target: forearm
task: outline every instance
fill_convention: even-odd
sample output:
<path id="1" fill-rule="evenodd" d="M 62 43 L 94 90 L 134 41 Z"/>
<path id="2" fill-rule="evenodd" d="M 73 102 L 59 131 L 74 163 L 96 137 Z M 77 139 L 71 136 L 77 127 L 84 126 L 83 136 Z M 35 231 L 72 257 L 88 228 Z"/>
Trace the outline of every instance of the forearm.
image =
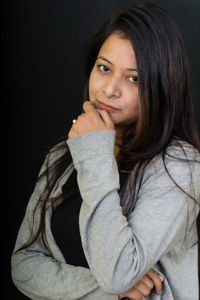
<path id="1" fill-rule="evenodd" d="M 39 300 L 55 300 L 60 299 L 64 300 L 71 299 L 99 299 L 116 300 L 118 296 L 112 295 L 107 295 L 99 286 L 96 280 L 89 269 L 85 268 L 72 266 L 65 263 L 60 263 L 56 261 L 51 257 L 47 257 L 41 253 L 36 253 L 23 250 L 12 256 L 12 277 L 15 284 L 20 291 L 32 299 Z"/>
<path id="2" fill-rule="evenodd" d="M 141 187 L 139 198 L 136 206 L 129 219 L 123 216 L 118 192 L 119 186 L 119 176 L 113 151 L 114 141 L 114 137 L 111 131 L 101 131 L 83 135 L 68 140 L 69 147 L 78 176 L 78 182 L 83 201 L 80 213 L 80 229 L 83 247 L 87 259 L 91 269 L 101 287 L 108 293 L 119 294 L 125 292 L 137 283 L 160 259 L 172 246 L 177 238 L 177 236 L 180 242 L 184 235 L 186 221 L 187 209 L 186 201 L 183 201 L 183 196 L 179 192 L 163 169 L 162 160 L 158 166 L 159 173 L 154 167 L 147 172 L 145 184 Z"/>

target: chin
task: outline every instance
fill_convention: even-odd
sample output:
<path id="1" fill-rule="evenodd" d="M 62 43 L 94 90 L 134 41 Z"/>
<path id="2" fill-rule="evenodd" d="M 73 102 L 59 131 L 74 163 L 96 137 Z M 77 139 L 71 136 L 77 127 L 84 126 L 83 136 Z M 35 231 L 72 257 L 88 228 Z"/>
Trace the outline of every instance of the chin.
<path id="1" fill-rule="evenodd" d="M 112 118 L 112 120 L 116 127 L 117 126 L 124 126 L 130 124 L 125 121 L 113 120 Z"/>
<path id="2" fill-rule="evenodd" d="M 121 121 L 117 120 L 119 121 L 115 120 L 117 121 L 114 120 L 113 121 L 116 127 L 117 126 L 127 126 L 133 124 L 137 122 L 136 120 L 119 120 Z"/>

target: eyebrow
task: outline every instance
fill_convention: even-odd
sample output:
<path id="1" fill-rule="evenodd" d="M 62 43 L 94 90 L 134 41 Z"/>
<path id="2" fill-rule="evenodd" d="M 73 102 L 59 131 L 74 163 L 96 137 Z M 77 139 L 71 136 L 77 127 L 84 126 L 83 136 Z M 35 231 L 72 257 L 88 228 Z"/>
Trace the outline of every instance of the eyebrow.
<path id="1" fill-rule="evenodd" d="M 108 60 L 108 59 L 103 56 L 99 56 L 98 58 L 97 56 L 97 59 L 101 59 L 105 61 L 111 65 L 113 65 L 113 63 Z M 135 68 L 128 68 L 125 70 L 132 71 L 137 71 L 137 72 L 139 71 Z"/>

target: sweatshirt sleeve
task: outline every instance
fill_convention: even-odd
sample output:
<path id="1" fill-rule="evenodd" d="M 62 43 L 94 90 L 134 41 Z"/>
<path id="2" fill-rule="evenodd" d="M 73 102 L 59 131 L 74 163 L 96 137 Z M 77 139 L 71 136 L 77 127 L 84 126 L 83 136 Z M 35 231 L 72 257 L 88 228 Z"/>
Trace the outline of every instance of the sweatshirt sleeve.
<path id="1" fill-rule="evenodd" d="M 78 182 L 83 201 L 80 213 L 80 229 L 83 247 L 90 268 L 102 289 L 109 293 L 120 294 L 130 289 L 143 276 L 167 253 L 177 244 L 183 241 L 188 217 L 192 217 L 194 222 L 195 215 L 189 215 L 196 203 L 184 193 L 175 185 L 166 172 L 161 159 L 157 163 L 153 162 L 145 174 L 135 208 L 128 219 L 123 215 L 118 192 L 119 188 L 119 176 L 114 155 L 114 149 L 115 131 L 97 131 L 69 139 L 68 143 L 78 175 Z M 190 171 L 186 162 L 172 159 L 165 163 L 175 181 L 189 193 L 190 189 Z M 194 177 L 199 177 L 199 165 L 192 170 Z M 199 187 L 195 194 L 199 200 L 200 194 Z"/>
<path id="2" fill-rule="evenodd" d="M 20 291 L 31 299 L 38 300 L 74 300 L 78 299 L 89 300 L 99 299 L 114 300 L 118 299 L 117 295 L 107 295 L 100 287 L 94 276 L 89 269 L 75 266 L 67 264 L 53 240 L 49 243 L 50 249 L 47 249 L 43 244 L 40 238 L 30 246 L 25 249 L 14 252 L 18 249 L 27 241 L 32 231 L 33 211 L 38 200 L 44 188 L 45 183 L 44 180 L 40 180 L 36 185 L 27 207 L 25 216 L 20 228 L 11 260 L 11 271 L 13 282 Z M 35 226 L 38 226 L 40 215 L 40 206 L 38 206 L 36 210 L 35 219 Z M 46 168 L 43 165 L 43 170 Z M 55 253 L 53 255 L 51 250 Z"/>

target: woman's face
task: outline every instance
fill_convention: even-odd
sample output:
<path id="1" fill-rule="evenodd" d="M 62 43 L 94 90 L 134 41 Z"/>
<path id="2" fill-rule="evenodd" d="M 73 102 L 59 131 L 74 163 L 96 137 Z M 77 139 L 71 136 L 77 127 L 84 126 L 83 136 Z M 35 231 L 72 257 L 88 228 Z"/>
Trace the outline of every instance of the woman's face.
<path id="1" fill-rule="evenodd" d="M 139 107 L 138 84 L 138 76 L 136 60 L 134 51 L 130 41 L 124 38 L 118 33 L 114 33 L 108 37 L 103 44 L 100 50 L 94 66 L 91 72 L 89 82 L 89 93 L 90 101 L 99 109 L 103 109 L 108 111 L 115 125 L 126 125 L 136 121 L 138 119 Z"/>

